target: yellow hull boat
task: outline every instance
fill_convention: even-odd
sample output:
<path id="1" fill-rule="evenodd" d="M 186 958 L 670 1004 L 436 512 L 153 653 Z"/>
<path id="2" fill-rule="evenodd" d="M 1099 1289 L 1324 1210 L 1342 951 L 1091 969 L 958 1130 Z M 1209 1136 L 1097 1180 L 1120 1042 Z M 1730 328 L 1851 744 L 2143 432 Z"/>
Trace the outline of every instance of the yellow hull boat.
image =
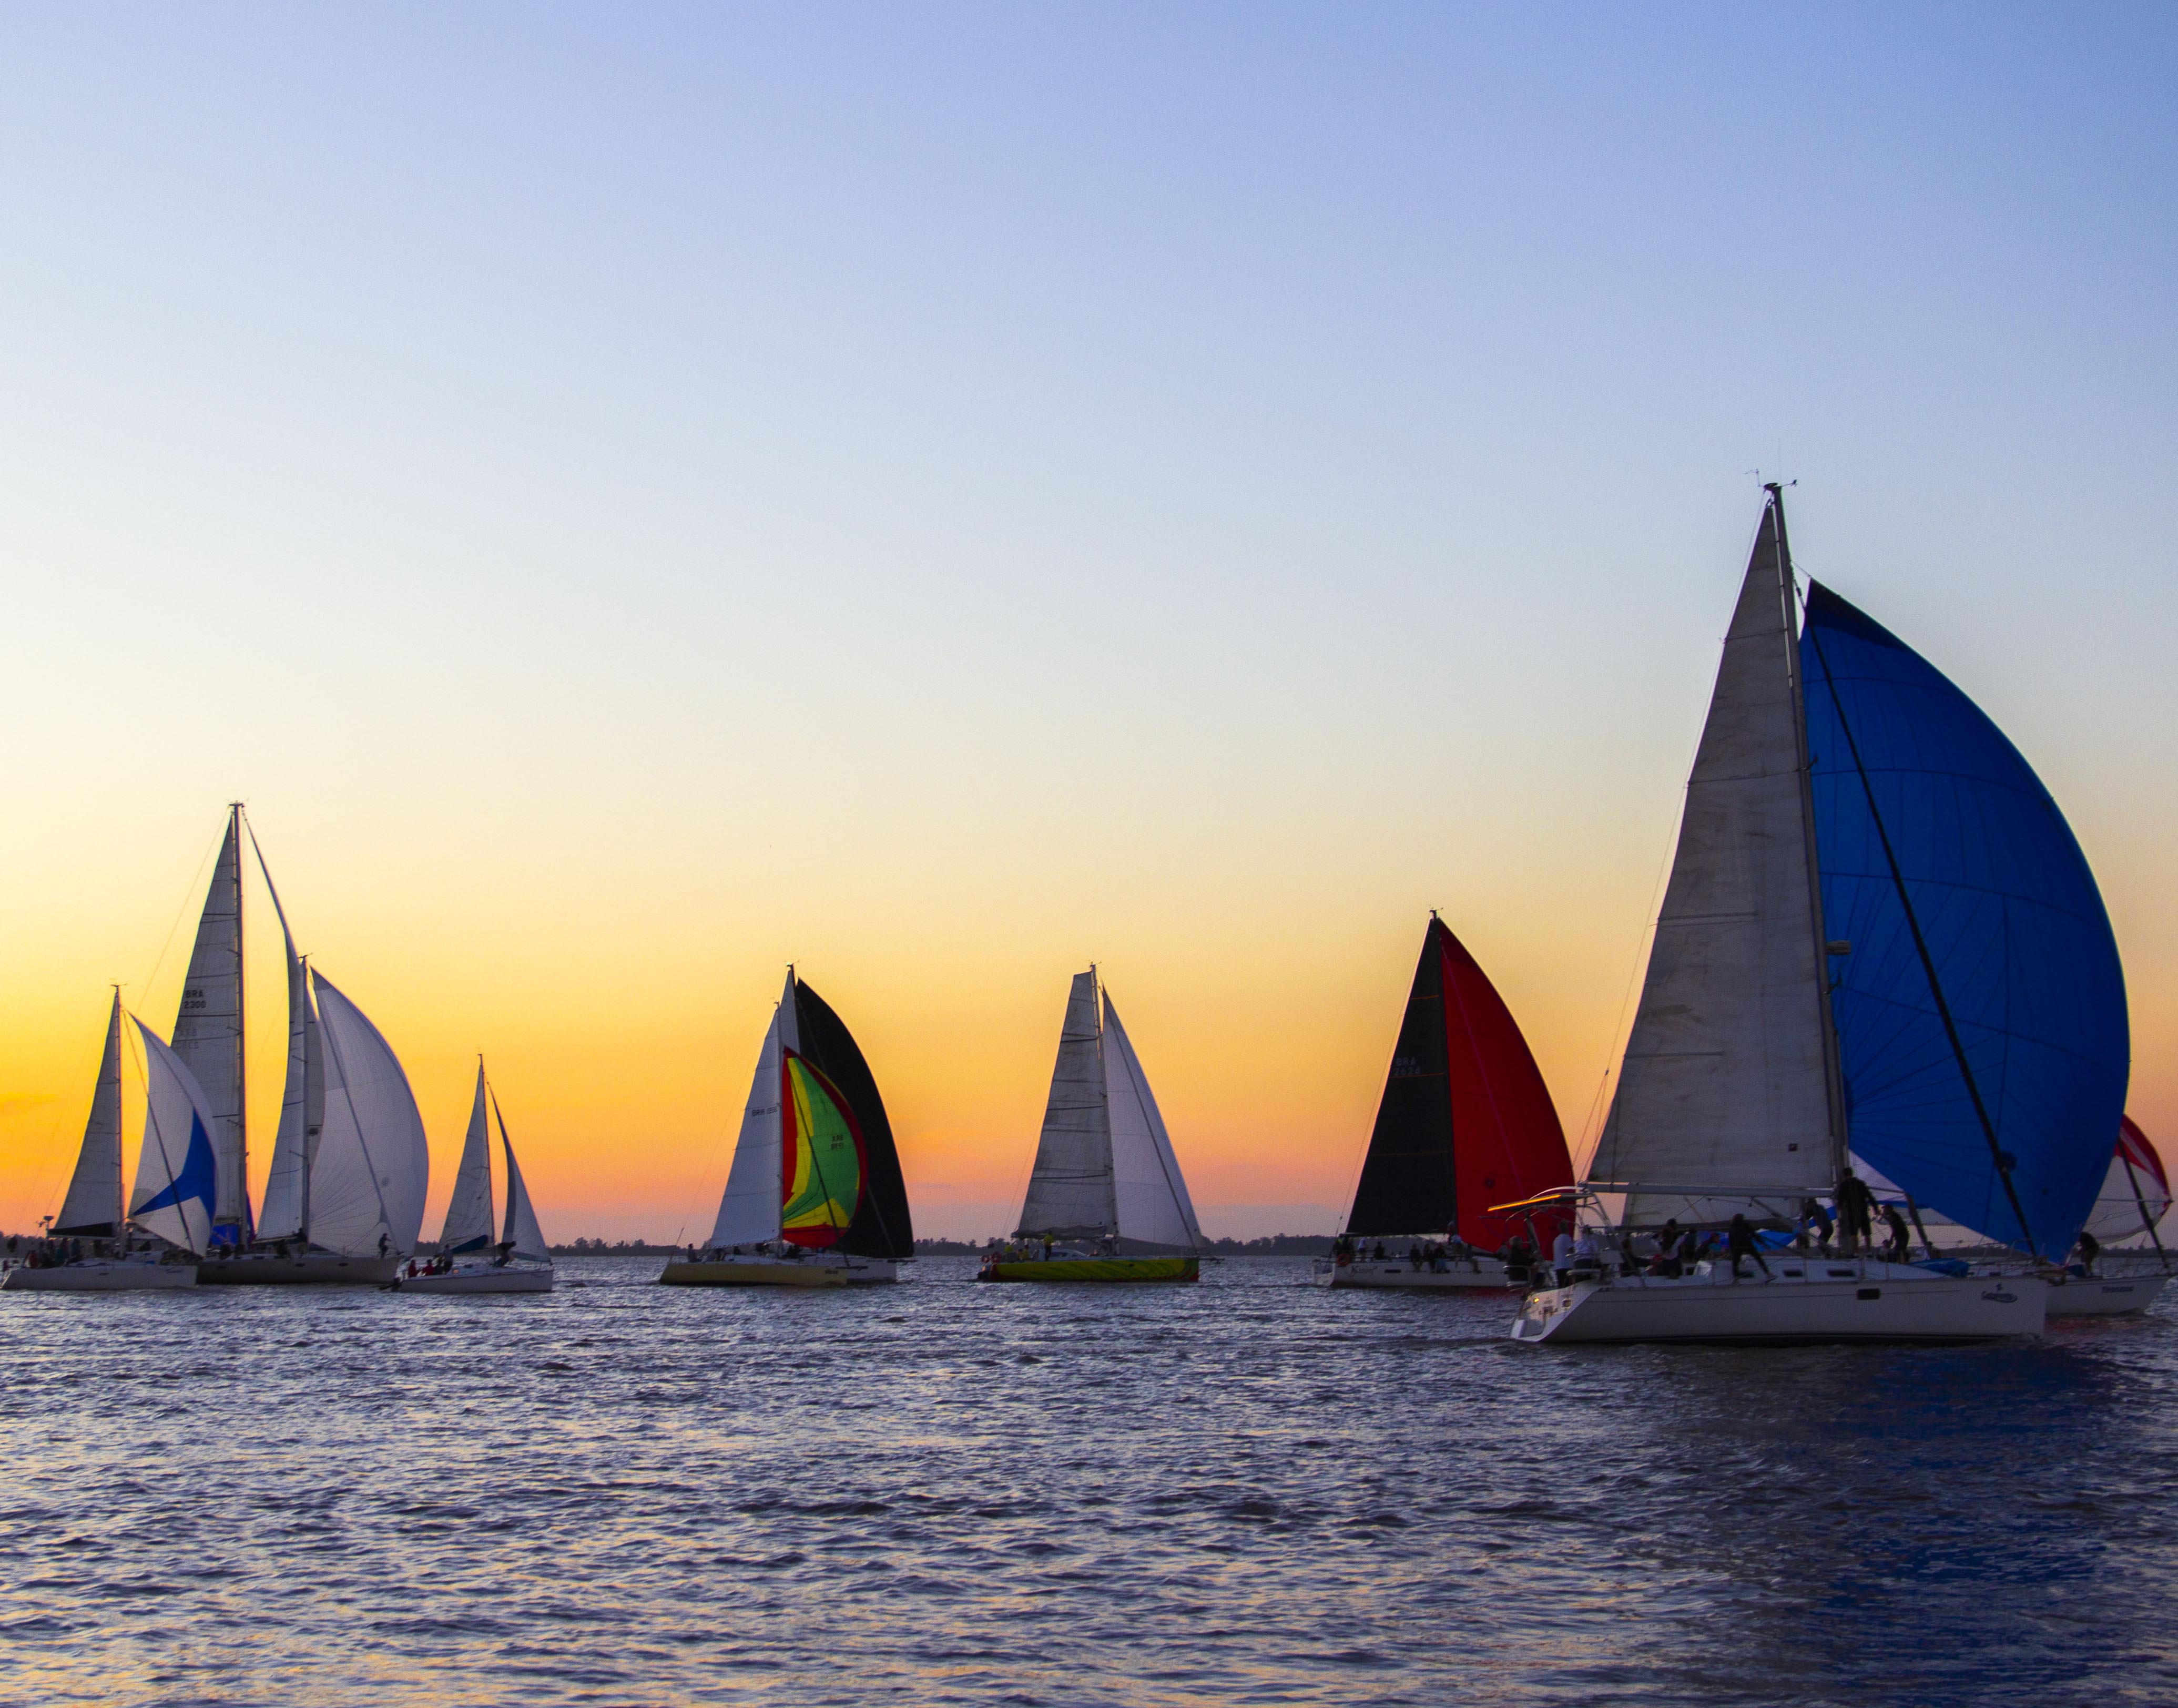
<path id="1" fill-rule="evenodd" d="M 1200 1263 L 1196 1257 L 1127 1257 L 1115 1256 L 987 1262 L 977 1277 L 980 1280 L 1039 1283 L 1192 1282 L 1199 1280 Z"/>

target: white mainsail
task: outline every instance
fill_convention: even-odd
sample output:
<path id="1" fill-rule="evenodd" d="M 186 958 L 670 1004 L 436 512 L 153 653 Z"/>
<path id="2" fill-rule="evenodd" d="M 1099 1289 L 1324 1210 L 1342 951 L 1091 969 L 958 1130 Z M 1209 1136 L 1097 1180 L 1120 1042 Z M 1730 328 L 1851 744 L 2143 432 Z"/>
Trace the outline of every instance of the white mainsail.
<path id="1" fill-rule="evenodd" d="M 310 1240 L 312 1244 L 350 1257 L 413 1253 L 420 1231 L 430 1162 L 423 1124 L 406 1076 L 391 1047 L 368 1017 L 315 968 L 312 976 L 325 1053 L 325 1121 L 310 1180 Z"/>
<path id="2" fill-rule="evenodd" d="M 1103 1060 L 1110 1122 L 1111 1172 L 1117 1208 L 1116 1226 L 1125 1244 L 1195 1252 L 1203 1243 L 1189 1195 L 1155 1098 L 1107 991 L 1103 993 Z"/>
<path id="3" fill-rule="evenodd" d="M 505 1224 L 501 1241 L 512 1257 L 550 1264 L 552 1254 L 544 1238 L 501 1115 L 500 1130 L 505 1157 L 508 1184 Z"/>
<path id="4" fill-rule="evenodd" d="M 121 1071 L 121 1003 L 117 987 L 92 1103 L 75 1169 L 61 1208 L 50 1230 L 54 1234 L 117 1235 L 122 1231 L 124 1214 L 123 1181 L 123 1100 Z"/>
<path id="5" fill-rule="evenodd" d="M 261 1240 L 306 1236 L 309 1229 L 309 1174 L 322 1125 L 323 1094 L 321 1061 L 306 961 L 298 955 L 292 931 L 252 828 L 249 837 L 282 932 L 287 970 L 287 1048 L 281 1114 L 256 1232 Z"/>
<path id="6" fill-rule="evenodd" d="M 246 1079 L 244 1067 L 243 945 L 239 850 L 242 807 L 232 806 L 228 825 L 210 883 L 172 1035 L 172 1048 L 205 1094 L 211 1118 L 211 1137 L 218 1169 L 216 1223 L 246 1235 L 250 1221 L 247 1183 Z"/>
<path id="7" fill-rule="evenodd" d="M 1023 1234 L 1095 1238 L 1118 1229 L 1120 1214 L 1115 1194 L 1111 1120 L 1098 1022 L 1097 978 L 1094 968 L 1073 977 L 1038 1147 L 1017 1230 Z"/>
<path id="8" fill-rule="evenodd" d="M 793 974 L 790 970 L 785 990 L 763 1043 L 745 1109 L 729 1176 L 709 1242 L 713 1249 L 772 1241 L 780 1237 L 783 1201 L 782 1147 L 782 1052 L 799 1050 Z"/>
<path id="9" fill-rule="evenodd" d="M 1793 1216 L 1802 1196 L 1831 1192 L 1843 1158 L 1842 1122 L 1836 1099 L 1799 685 L 1790 565 L 1774 495 L 1765 512 L 1732 621 L 1688 788 L 1675 858 L 1616 1093 L 1588 1176 L 1601 1190 L 1628 1191 L 1625 1221 L 1646 1225 L 1669 1215 L 1712 1223 L 1740 1210 Z"/>
<path id="10" fill-rule="evenodd" d="M 218 1170 L 211 1131 L 214 1116 L 208 1098 L 179 1054 L 167 1047 L 140 1018 L 135 1020 L 146 1055 L 146 1114 L 129 1216 L 129 1222 L 178 1246 L 201 1254 L 211 1242 Z"/>
<path id="11" fill-rule="evenodd" d="M 480 1058 L 473 1106 L 460 1162 L 439 1242 L 441 1255 L 482 1250 L 493 1245 L 494 1223 L 484 1071 Z"/>

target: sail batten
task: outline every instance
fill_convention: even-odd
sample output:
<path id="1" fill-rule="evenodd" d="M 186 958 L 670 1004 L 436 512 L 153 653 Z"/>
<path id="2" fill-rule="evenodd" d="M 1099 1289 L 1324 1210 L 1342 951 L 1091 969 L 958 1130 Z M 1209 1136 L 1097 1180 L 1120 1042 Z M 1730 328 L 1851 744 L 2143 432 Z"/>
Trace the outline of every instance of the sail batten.
<path id="1" fill-rule="evenodd" d="M 77 1163 L 60 1210 L 49 1231 L 55 1235 L 114 1236 L 121 1232 L 124 1218 L 121 1005 L 118 988 L 112 1000 L 107 1035 L 91 1104 Z"/>
<path id="2" fill-rule="evenodd" d="M 1102 1054 L 1096 976 L 1092 969 L 1073 977 L 1037 1152 L 1017 1231 L 1032 1236 L 1097 1237 L 1118 1229 L 1119 1218 L 1114 1175 L 1110 1106 Z"/>
<path id="3" fill-rule="evenodd" d="M 170 1043 L 205 1096 L 211 1116 L 211 1138 L 218 1173 L 215 1222 L 222 1238 L 239 1244 L 251 1233 L 247 1180 L 246 1085 L 244 1015 L 244 969 L 240 875 L 241 807 L 233 807 L 209 884 Z"/>
<path id="4" fill-rule="evenodd" d="M 1773 491 L 1765 506 L 1727 638 L 1683 810 L 1678 842 L 1619 1080 L 1590 1174 L 1593 1180 L 1636 1184 L 1625 1217 L 1635 1224 L 1676 1214 L 1714 1220 L 1741 1209 L 1792 1215 L 1797 1195 L 1830 1192 L 1841 1159 L 1842 1118 L 1835 1098 L 1796 658 L 1791 564 L 1781 528 L 1781 498 Z"/>

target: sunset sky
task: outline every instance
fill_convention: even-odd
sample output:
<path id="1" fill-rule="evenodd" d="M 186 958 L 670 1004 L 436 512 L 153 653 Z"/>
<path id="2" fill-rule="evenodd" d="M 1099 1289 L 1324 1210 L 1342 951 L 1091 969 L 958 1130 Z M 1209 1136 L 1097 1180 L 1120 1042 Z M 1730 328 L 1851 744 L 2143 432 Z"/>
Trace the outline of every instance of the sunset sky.
<path id="1" fill-rule="evenodd" d="M 58 1203 L 87 1106 L 111 982 L 164 1034 L 227 802 L 245 800 L 302 944 L 401 1052 L 434 1141 L 433 1235 L 483 1050 L 549 1235 L 687 1237 L 709 1229 L 761 1035 L 790 960 L 854 1028 L 887 1096 L 921 1233 L 977 1236 L 1010 1226 L 1032 1152 L 1071 972 L 1097 961 L 1162 1102 L 1208 1233 L 1328 1230 L 1349 1194 L 1429 910 L 1438 906 L 1508 999 L 1580 1152 L 1623 1026 L 1763 478 L 1787 477 L 1798 557 L 1964 686 L 2041 771 L 2094 862 L 2124 952 L 2134 1021 L 2133 1114 L 2178 1151 L 2178 566 L 2169 486 L 2178 460 L 2178 11 L 2166 6 L 558 6 L 10 7 L 0 66 L 0 690 L 11 798 L 0 835 L 0 1228 L 21 1232 Z M 277 924 L 252 889 L 254 1188 L 261 1185 L 278 1103 L 283 1016 Z"/>

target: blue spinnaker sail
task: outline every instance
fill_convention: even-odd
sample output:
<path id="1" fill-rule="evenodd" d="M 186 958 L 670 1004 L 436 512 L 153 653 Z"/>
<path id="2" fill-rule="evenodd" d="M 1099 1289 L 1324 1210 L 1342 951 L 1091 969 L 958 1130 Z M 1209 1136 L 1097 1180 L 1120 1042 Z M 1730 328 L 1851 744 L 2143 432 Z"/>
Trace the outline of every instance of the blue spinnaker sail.
<path id="1" fill-rule="evenodd" d="M 1944 675 L 1829 588 L 1811 583 L 1801 645 L 1825 933 L 1851 950 L 1830 960 L 1852 1152 L 1920 1202 L 1972 1229 L 2051 1259 L 2066 1256 L 2093 1207 L 2123 1109 L 2129 1076 L 2129 1027 L 2122 971 L 2110 923 L 2087 860 L 2048 791 L 1997 726 Z"/>

